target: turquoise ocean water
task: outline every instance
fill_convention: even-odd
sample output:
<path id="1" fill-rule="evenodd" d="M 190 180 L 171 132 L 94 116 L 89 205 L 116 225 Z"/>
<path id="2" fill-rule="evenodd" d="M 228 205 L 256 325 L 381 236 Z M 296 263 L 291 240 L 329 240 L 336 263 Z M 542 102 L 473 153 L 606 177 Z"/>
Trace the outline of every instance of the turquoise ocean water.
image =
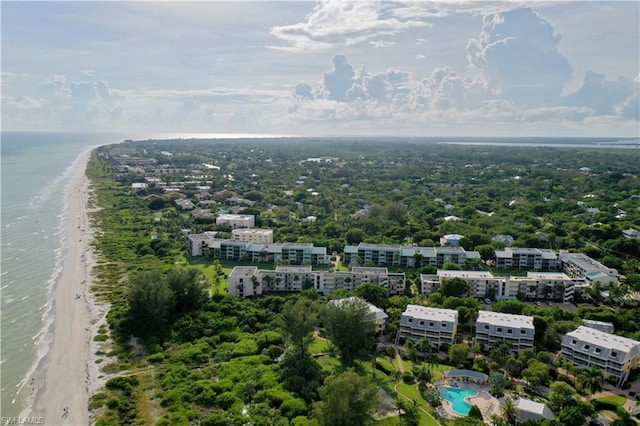
<path id="1" fill-rule="evenodd" d="M 77 162 L 78 155 L 93 146 L 122 141 L 122 136 L 103 134 L 2 132 L 0 155 L 1 176 L 0 291 L 1 348 L 0 352 L 1 386 L 1 400 L 0 413 L 4 416 L 17 416 L 30 405 L 34 392 L 41 383 L 28 380 L 49 348 L 54 311 L 52 304 L 56 281 L 62 270 L 66 245 L 63 223 L 66 213 L 66 189 L 72 178 L 83 172 Z"/>

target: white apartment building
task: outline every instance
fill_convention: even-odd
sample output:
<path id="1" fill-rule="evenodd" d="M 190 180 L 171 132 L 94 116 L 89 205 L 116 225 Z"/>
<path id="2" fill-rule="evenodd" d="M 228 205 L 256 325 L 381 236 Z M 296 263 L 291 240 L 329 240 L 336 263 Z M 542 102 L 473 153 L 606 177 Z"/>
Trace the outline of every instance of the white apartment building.
<path id="1" fill-rule="evenodd" d="M 273 243 L 273 229 L 246 228 L 232 229 L 232 240 L 243 242 L 268 244 Z"/>
<path id="2" fill-rule="evenodd" d="M 484 271 L 470 271 L 448 270 L 438 270 L 436 274 L 420 274 L 420 290 L 423 295 L 428 295 L 437 290 L 445 279 L 461 278 L 470 285 L 469 295 L 474 297 L 483 298 L 487 297 L 490 293 L 489 289 L 494 289 L 496 297 L 498 294 L 498 290 L 503 279 L 494 277 L 490 272 Z"/>
<path id="3" fill-rule="evenodd" d="M 314 288 L 317 278 L 317 274 L 313 273 L 311 265 L 301 266 L 288 266 L 278 265 L 275 270 L 259 270 L 259 280 L 263 283 L 266 292 L 299 292 L 306 288 Z"/>
<path id="4" fill-rule="evenodd" d="M 376 326 L 376 333 L 381 333 L 384 331 L 388 315 L 381 309 L 372 304 L 365 301 L 357 297 L 349 297 L 349 298 L 329 300 L 328 305 L 334 305 L 339 307 L 345 304 L 354 303 L 354 301 L 358 300 L 366 303 L 369 309 L 370 314 L 373 316 Z"/>
<path id="5" fill-rule="evenodd" d="M 614 324 L 609 322 L 598 321 L 592 320 L 586 320 L 586 319 L 582 321 L 584 326 L 598 330 L 604 332 L 612 334 L 615 330 Z"/>
<path id="6" fill-rule="evenodd" d="M 221 225 L 229 225 L 232 229 L 239 228 L 251 228 L 255 226 L 255 215 L 224 214 L 220 214 L 216 219 L 216 224 Z"/>
<path id="7" fill-rule="evenodd" d="M 592 366 L 601 370 L 605 376 L 612 376 L 618 378 L 618 387 L 622 385 L 627 379 L 631 370 L 640 367 L 640 342 L 624 337 L 611 334 L 585 326 L 580 326 L 575 330 L 566 334 L 562 340 L 561 349 L 562 355 L 576 366 L 588 368 Z"/>
<path id="8" fill-rule="evenodd" d="M 499 250 L 495 252 L 495 264 L 497 269 L 525 269 L 535 271 L 553 271 L 557 269 L 558 265 L 558 258 L 556 253 L 548 249 L 526 248 L 514 248 L 508 247 L 504 250 Z"/>
<path id="9" fill-rule="evenodd" d="M 511 343 L 513 351 L 518 352 L 525 349 L 533 348 L 535 329 L 533 323 L 533 317 L 480 310 L 478 313 L 478 318 L 476 322 L 476 332 L 475 343 L 484 345 L 486 347 L 491 347 L 497 342 L 505 340 Z"/>
<path id="10" fill-rule="evenodd" d="M 192 234 L 188 236 L 188 250 L 191 256 L 203 256 L 205 250 L 215 239 L 216 231 L 206 231 L 202 234 Z"/>
<path id="11" fill-rule="evenodd" d="M 399 337 L 404 338 L 410 338 L 417 341 L 426 337 L 432 346 L 437 347 L 444 343 L 452 345 L 455 341 L 455 337 L 457 329 L 458 318 L 458 314 L 457 310 L 435 308 L 409 304 L 403 313 L 400 322 Z"/>
<path id="12" fill-rule="evenodd" d="M 562 267 L 563 272 L 572 277 L 584 278 L 588 283 L 592 285 L 596 282 L 600 282 L 601 284 L 618 283 L 618 270 L 609 268 L 597 261 L 581 253 L 560 253 L 559 257 Z"/>
<path id="13" fill-rule="evenodd" d="M 258 268 L 254 266 L 238 266 L 233 268 L 228 277 L 228 292 L 239 297 L 248 297 L 263 294 L 263 287 L 261 282 L 258 277 Z"/>
<path id="14" fill-rule="evenodd" d="M 245 266 L 235 267 L 229 277 L 229 293 L 240 297 L 244 297 L 271 292 L 298 292 L 304 289 L 313 288 L 320 293 L 329 293 L 337 289 L 352 290 L 363 283 L 371 283 L 383 286 L 388 289 L 396 289 L 401 294 L 404 290 L 404 283 L 406 279 L 404 273 L 388 273 L 386 268 L 363 268 L 367 271 L 338 271 L 334 272 L 322 271 L 313 271 L 310 265 L 291 266 L 287 265 L 278 265 L 275 270 L 262 270 L 252 266 Z M 262 285 L 254 290 L 247 288 L 240 289 L 240 284 L 246 284 L 246 281 L 240 282 L 235 278 L 245 278 L 250 271 L 256 278 L 250 282 L 258 281 Z"/>
<path id="15" fill-rule="evenodd" d="M 505 288 L 503 292 L 506 292 L 508 296 L 514 296 L 521 292 L 527 299 L 549 299 L 562 301 L 562 303 L 571 303 L 573 300 L 575 285 L 583 282 L 583 280 L 578 278 L 572 278 L 561 272 L 527 272 L 527 277 L 505 277 Z"/>
<path id="16" fill-rule="evenodd" d="M 495 277 L 490 272 L 480 271 L 438 270 L 436 274 L 420 274 L 420 292 L 426 296 L 437 290 L 445 279 L 461 278 L 470 286 L 469 295 L 478 298 L 493 297 L 498 299 L 505 298 L 514 298 L 520 293 L 529 299 L 546 299 L 561 300 L 564 304 L 573 301 L 574 288 L 575 284 L 583 281 L 570 278 L 566 274 L 555 272 L 528 272 L 526 277 L 516 277 L 512 276 L 502 277 Z"/>
<path id="17" fill-rule="evenodd" d="M 357 246 L 345 246 L 343 256 L 343 264 L 357 266 L 372 264 L 374 266 L 383 266 L 420 267 L 430 265 L 442 268 L 446 262 L 450 262 L 462 264 L 467 260 L 480 260 L 480 254 L 476 251 L 466 251 L 461 247 L 424 247 L 389 245 L 361 243 Z"/>

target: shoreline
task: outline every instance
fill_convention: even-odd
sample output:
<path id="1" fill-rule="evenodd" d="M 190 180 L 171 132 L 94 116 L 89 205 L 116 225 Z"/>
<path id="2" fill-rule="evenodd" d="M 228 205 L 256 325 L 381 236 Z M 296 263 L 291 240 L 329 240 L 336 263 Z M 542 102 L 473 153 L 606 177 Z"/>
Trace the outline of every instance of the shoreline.
<path id="1" fill-rule="evenodd" d="M 100 384 L 98 379 L 99 371 L 98 366 L 95 362 L 98 342 L 93 342 L 93 337 L 106 314 L 107 307 L 96 302 L 90 290 L 92 282 L 92 270 L 95 264 L 95 259 L 92 246 L 94 231 L 91 227 L 88 206 L 90 196 L 89 181 L 86 175 L 86 168 L 94 147 L 82 153 L 79 158 L 80 174 L 70 181 L 66 195 L 66 217 L 64 225 L 67 240 L 66 255 L 63 265 L 63 270 L 56 285 L 53 300 L 54 319 L 50 333 L 52 338 L 48 353 L 41 359 L 30 379 L 29 385 L 35 392 L 33 404 L 25 410 L 22 417 L 41 417 L 46 425 L 88 425 L 90 421 L 90 413 L 88 409 L 89 397 L 96 391 Z M 68 406 L 67 414 L 62 410 Z"/>

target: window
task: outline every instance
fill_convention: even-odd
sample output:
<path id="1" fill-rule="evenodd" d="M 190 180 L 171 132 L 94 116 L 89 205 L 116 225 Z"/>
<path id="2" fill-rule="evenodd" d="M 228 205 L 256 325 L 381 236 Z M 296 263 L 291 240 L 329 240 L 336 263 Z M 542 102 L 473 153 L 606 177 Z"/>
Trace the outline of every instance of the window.
<path id="1" fill-rule="evenodd" d="M 410 323 L 414 322 L 413 321 L 413 318 L 409 318 L 408 321 Z"/>
<path id="2" fill-rule="evenodd" d="M 441 326 L 442 328 L 446 328 L 447 326 L 447 324 L 446 323 L 442 323 Z"/>
<path id="3" fill-rule="evenodd" d="M 522 329 L 520 331 L 521 335 L 525 335 L 526 334 L 526 330 Z"/>
<path id="4" fill-rule="evenodd" d="M 424 324 L 424 321 L 420 321 L 419 324 L 421 326 L 425 325 Z"/>
<path id="5" fill-rule="evenodd" d="M 595 348 L 595 353 L 599 354 L 601 353 L 601 349 L 599 348 Z"/>
<path id="6" fill-rule="evenodd" d="M 513 330 L 509 329 L 507 331 L 508 334 L 512 334 L 513 332 Z"/>
<path id="7" fill-rule="evenodd" d="M 590 345 L 586 345 L 586 343 L 583 348 L 586 350 L 589 350 L 590 349 Z"/>
<path id="8" fill-rule="evenodd" d="M 488 330 L 490 327 L 489 325 L 484 325 L 484 329 Z"/>
<path id="9" fill-rule="evenodd" d="M 571 342 L 572 345 L 575 345 L 576 344 L 576 340 L 574 339 L 572 339 Z"/>
<path id="10" fill-rule="evenodd" d="M 616 351 L 612 351 L 611 354 L 612 357 L 617 357 L 617 353 Z"/>
<path id="11" fill-rule="evenodd" d="M 499 333 L 503 332 L 502 331 L 502 328 L 500 327 L 499 327 L 495 330 Z"/>
<path id="12" fill-rule="evenodd" d="M 434 322 L 430 322 L 429 325 L 431 327 L 435 326 L 434 325 Z"/>

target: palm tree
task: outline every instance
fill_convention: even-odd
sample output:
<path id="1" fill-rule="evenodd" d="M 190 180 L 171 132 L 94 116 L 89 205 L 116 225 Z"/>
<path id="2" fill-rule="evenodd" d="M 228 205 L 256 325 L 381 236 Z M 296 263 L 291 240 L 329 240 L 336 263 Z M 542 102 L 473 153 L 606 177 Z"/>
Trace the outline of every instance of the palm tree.
<path id="1" fill-rule="evenodd" d="M 431 352 L 431 345 L 428 338 L 424 337 L 418 341 L 418 342 L 416 346 L 419 351 L 421 352 L 425 358 L 427 354 Z"/>
<path id="2" fill-rule="evenodd" d="M 584 370 L 577 380 L 580 386 L 585 392 L 589 394 L 589 399 L 591 399 L 594 393 L 600 392 L 603 387 L 603 376 L 602 371 L 598 369 L 593 366 L 591 366 L 588 370 Z"/>
<path id="3" fill-rule="evenodd" d="M 502 407 L 502 417 L 508 425 L 515 425 L 516 421 L 517 413 L 517 409 L 513 399 L 509 397 L 504 399 L 504 404 Z"/>
<path id="4" fill-rule="evenodd" d="M 493 414 L 491 417 L 491 422 L 493 426 L 507 426 L 507 424 L 504 419 L 497 415 L 498 414 Z"/>

